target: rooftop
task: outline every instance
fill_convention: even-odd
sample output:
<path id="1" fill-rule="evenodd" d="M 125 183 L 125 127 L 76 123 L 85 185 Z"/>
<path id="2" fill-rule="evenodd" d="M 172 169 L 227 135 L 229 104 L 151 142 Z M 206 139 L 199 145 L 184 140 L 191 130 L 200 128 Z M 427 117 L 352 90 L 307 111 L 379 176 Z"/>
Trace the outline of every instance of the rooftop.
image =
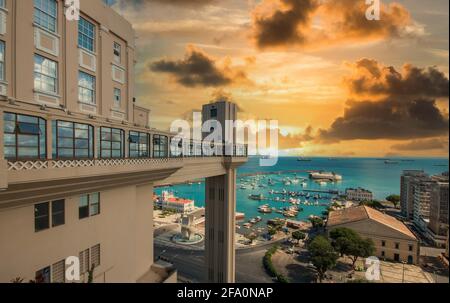
<path id="1" fill-rule="evenodd" d="M 357 206 L 330 212 L 328 220 L 328 226 L 334 226 L 353 222 L 362 221 L 367 219 L 371 219 L 398 231 L 411 238 L 417 239 L 416 237 L 408 228 L 405 224 L 393 217 L 385 214 L 379 211 L 374 209 L 367 206 Z"/>

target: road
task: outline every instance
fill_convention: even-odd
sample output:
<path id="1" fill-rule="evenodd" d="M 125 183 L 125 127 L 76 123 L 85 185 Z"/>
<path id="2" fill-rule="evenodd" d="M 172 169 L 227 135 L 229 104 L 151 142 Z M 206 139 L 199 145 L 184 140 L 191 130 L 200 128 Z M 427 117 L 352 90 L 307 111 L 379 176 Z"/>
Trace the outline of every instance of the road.
<path id="1" fill-rule="evenodd" d="M 182 281 L 199 282 L 205 282 L 205 270 L 204 251 L 200 250 L 189 250 L 181 249 L 178 247 L 168 246 L 155 243 L 154 250 L 155 258 L 162 256 L 172 262 L 178 271 L 178 276 Z M 262 259 L 267 249 L 275 244 L 274 242 L 251 249 L 237 250 L 236 261 L 236 282 L 241 283 L 273 283 L 272 278 L 267 275 L 262 265 Z"/>

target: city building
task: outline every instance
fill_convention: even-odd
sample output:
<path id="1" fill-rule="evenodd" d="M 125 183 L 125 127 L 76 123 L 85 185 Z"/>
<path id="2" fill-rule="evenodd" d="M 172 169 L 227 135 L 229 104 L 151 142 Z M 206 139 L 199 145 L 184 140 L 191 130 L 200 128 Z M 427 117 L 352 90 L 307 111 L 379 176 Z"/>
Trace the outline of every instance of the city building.
<path id="1" fill-rule="evenodd" d="M 434 176 L 432 177 L 435 182 L 431 185 L 431 198 L 430 207 L 429 222 L 428 226 L 430 238 L 431 238 L 436 246 L 445 248 L 447 243 L 448 230 L 449 206 L 449 180 L 448 176 L 443 175 L 439 176 Z"/>
<path id="2" fill-rule="evenodd" d="M 65 3 L 61 0 L 7 0 L 0 3 L 0 105 L 0 205 L 0 282 L 8 282 L 18 277 L 41 282 L 66 282 L 65 261 L 69 256 L 79 257 L 82 282 L 86 281 L 88 270 L 94 268 L 94 282 L 153 282 L 174 281 L 173 268 L 161 276 L 162 265 L 153 263 L 153 207 L 151 197 L 155 186 L 206 178 L 206 229 L 215 234 L 205 238 L 207 246 L 220 240 L 220 247 L 210 249 L 206 261 L 218 265 L 208 267 L 209 281 L 234 282 L 234 240 L 229 232 L 235 209 L 235 169 L 247 161 L 247 150 L 245 146 L 233 147 L 234 153 L 227 156 L 204 154 L 200 142 L 182 142 L 201 153 L 172 157 L 169 151 L 169 143 L 173 134 L 149 128 L 150 111 L 138 105 L 134 92 L 135 34 L 130 23 L 100 0 L 81 0 L 80 20 L 68 20 L 65 16 Z M 208 212 L 208 207 L 218 207 L 220 218 Z M 219 238 L 218 233 L 228 236 Z"/>
<path id="3" fill-rule="evenodd" d="M 347 188 L 345 192 L 346 193 L 346 197 L 348 200 L 355 201 L 372 201 L 373 199 L 373 194 L 371 191 L 361 188 L 355 188 L 357 189 L 351 188 Z"/>
<path id="4" fill-rule="evenodd" d="M 172 194 L 166 191 L 163 191 L 161 197 L 159 197 L 156 201 L 155 205 L 163 210 L 168 210 L 183 214 L 194 211 L 195 208 L 193 200 L 178 198 L 176 197 Z"/>
<path id="5" fill-rule="evenodd" d="M 401 199 L 400 200 L 401 213 L 404 218 L 412 220 L 414 211 L 414 182 L 419 179 L 425 179 L 428 177 L 423 170 L 405 170 L 401 176 L 400 189 L 401 194 L 400 195 Z"/>
<path id="6" fill-rule="evenodd" d="M 332 211 L 329 214 L 327 225 L 327 232 L 339 227 L 343 227 L 351 229 L 358 233 L 361 237 L 370 239 L 374 242 L 376 250 L 376 256 L 384 260 L 389 260 L 397 262 L 406 262 L 412 264 L 417 264 L 419 259 L 419 252 L 420 248 L 418 239 L 408 228 L 405 224 L 395 218 L 372 208 L 365 206 L 357 206 L 355 207 Z"/>

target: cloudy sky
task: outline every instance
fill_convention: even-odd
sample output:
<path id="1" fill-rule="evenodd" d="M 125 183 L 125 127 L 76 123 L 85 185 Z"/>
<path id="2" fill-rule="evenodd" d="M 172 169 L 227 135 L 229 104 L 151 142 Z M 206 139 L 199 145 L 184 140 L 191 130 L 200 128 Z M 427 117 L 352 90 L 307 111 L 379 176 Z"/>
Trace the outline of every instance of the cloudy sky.
<path id="1" fill-rule="evenodd" d="M 119 0 L 113 7 L 131 22 L 136 30 L 138 57 L 136 86 L 138 103 L 152 108 L 151 126 L 166 130 L 174 119 L 188 117 L 203 104 L 219 98 L 229 98 L 239 105 L 241 119 L 277 119 L 280 126 L 280 147 L 286 154 L 318 156 L 448 156 L 449 110 L 449 48 L 449 1 L 445 0 L 381 0 L 381 21 L 369 21 L 365 18 L 366 0 Z"/>

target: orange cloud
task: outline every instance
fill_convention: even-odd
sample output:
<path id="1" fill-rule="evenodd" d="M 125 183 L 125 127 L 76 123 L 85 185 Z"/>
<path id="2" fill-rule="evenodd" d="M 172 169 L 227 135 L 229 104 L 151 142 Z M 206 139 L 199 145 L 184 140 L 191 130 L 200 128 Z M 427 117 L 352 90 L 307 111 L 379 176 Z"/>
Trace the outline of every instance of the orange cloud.
<path id="1" fill-rule="evenodd" d="M 253 10 L 253 38 L 257 46 L 261 49 L 299 46 L 305 48 L 312 48 L 323 47 L 348 42 L 369 42 L 384 39 L 415 37 L 423 34 L 423 28 L 413 21 L 408 11 L 401 4 L 393 3 L 387 5 L 381 4 L 381 20 L 366 20 L 366 14 L 367 6 L 364 1 L 354 0 L 265 0 Z"/>

